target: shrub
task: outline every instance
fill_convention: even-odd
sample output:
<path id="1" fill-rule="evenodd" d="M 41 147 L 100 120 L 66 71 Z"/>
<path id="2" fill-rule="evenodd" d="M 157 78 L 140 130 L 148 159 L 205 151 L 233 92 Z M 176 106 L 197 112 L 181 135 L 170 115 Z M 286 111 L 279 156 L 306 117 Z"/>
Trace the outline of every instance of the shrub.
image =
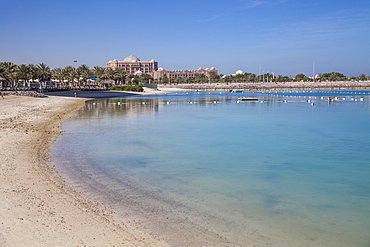
<path id="1" fill-rule="evenodd" d="M 121 91 L 128 91 L 143 92 L 143 87 L 140 85 L 127 85 L 125 86 L 115 86 L 109 87 L 110 90 Z"/>

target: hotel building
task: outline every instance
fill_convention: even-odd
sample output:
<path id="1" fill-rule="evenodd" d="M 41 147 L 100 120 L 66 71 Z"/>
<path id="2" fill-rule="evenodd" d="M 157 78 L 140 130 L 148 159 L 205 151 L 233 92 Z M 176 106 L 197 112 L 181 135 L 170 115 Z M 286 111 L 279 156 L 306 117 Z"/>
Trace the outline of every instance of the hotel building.
<path id="1" fill-rule="evenodd" d="M 154 79 L 158 79 L 166 75 L 169 79 L 182 78 L 186 78 L 195 77 L 196 74 L 203 74 L 209 77 L 212 72 L 218 74 L 218 70 L 214 68 L 208 68 L 204 69 L 200 68 L 196 70 L 177 70 L 167 71 L 160 67 L 158 69 L 158 63 L 153 59 L 150 61 L 140 61 L 140 59 L 132 55 L 127 57 L 122 61 L 117 61 L 116 59 L 109 61 L 106 65 L 107 68 L 111 68 L 113 69 L 118 68 L 122 69 L 128 73 L 126 74 L 147 74 L 151 75 Z"/>
<path id="2" fill-rule="evenodd" d="M 140 61 L 140 59 L 134 56 L 131 55 L 127 57 L 122 61 L 117 61 L 116 59 L 109 61 L 106 65 L 107 68 L 111 68 L 113 69 L 118 68 L 122 69 L 128 73 L 126 74 L 133 74 L 137 73 L 152 74 L 153 72 L 158 70 L 158 62 L 157 62 L 153 59 L 150 61 Z"/>

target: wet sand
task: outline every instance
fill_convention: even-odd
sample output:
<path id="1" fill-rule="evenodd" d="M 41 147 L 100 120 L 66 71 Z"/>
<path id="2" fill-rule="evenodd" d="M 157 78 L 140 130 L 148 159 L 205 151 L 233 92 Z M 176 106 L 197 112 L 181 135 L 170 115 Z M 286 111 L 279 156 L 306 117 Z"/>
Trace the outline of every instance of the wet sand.
<path id="1" fill-rule="evenodd" d="M 0 247 L 21 246 L 169 246 L 164 241 L 155 236 L 140 229 L 113 223 L 111 211 L 82 194 L 75 191 L 55 170 L 49 159 L 50 147 L 55 139 L 60 135 L 60 124 L 75 114 L 77 110 L 83 106 L 86 99 L 82 98 L 49 96 L 48 98 L 42 98 L 11 96 L 6 96 L 0 100 L 0 155 L 1 159 L 0 168 Z"/>

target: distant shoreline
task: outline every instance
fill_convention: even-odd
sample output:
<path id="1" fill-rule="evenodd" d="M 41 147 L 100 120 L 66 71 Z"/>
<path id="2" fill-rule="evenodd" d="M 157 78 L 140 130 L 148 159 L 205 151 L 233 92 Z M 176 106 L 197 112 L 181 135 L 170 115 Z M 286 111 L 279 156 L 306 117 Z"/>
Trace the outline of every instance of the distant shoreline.
<path id="1" fill-rule="evenodd" d="M 217 83 L 195 84 L 162 84 L 158 85 L 158 90 L 165 90 L 171 88 L 181 89 L 186 90 L 197 90 L 204 91 L 202 90 L 219 91 L 227 91 L 235 89 L 242 89 L 246 91 L 273 91 L 296 90 L 370 90 L 370 82 L 360 82 L 342 81 L 340 82 L 285 82 L 277 83 L 273 82 L 269 83 Z"/>
<path id="2" fill-rule="evenodd" d="M 98 98 L 107 98 L 118 97 L 133 96 L 146 95 L 165 94 L 170 92 L 185 91 L 223 91 L 240 90 L 253 92 L 260 91 L 275 91 L 298 90 L 370 90 L 370 82 L 338 81 L 340 82 L 281 82 L 277 83 L 273 82 L 267 83 L 212 83 L 194 84 L 196 83 L 188 84 L 158 84 L 157 89 L 151 88 L 144 88 L 144 92 L 118 91 L 113 90 L 103 91 L 78 91 L 74 90 L 45 92 L 45 95 L 50 96 L 73 97 L 89 99 Z M 21 91 L 3 91 L 5 95 L 9 94 L 21 96 L 25 96 L 44 97 L 44 94 L 39 94 L 34 91 Z"/>

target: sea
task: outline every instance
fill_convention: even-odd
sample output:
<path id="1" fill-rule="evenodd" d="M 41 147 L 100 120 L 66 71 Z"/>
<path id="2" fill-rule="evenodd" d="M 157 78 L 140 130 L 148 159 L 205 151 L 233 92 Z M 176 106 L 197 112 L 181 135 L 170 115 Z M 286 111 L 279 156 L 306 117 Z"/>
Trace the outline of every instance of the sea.
<path id="1" fill-rule="evenodd" d="M 51 159 L 59 173 L 80 192 L 85 194 L 114 211 L 115 222 L 148 232 L 166 241 L 173 246 L 370 246 L 370 91 L 312 91 L 292 90 L 284 91 L 231 93 L 218 91 L 176 92 L 159 95 L 135 96 L 91 100 L 72 118 L 62 125 L 63 133 L 52 146 Z M 241 101 L 239 97 L 254 97 L 255 101 Z"/>

